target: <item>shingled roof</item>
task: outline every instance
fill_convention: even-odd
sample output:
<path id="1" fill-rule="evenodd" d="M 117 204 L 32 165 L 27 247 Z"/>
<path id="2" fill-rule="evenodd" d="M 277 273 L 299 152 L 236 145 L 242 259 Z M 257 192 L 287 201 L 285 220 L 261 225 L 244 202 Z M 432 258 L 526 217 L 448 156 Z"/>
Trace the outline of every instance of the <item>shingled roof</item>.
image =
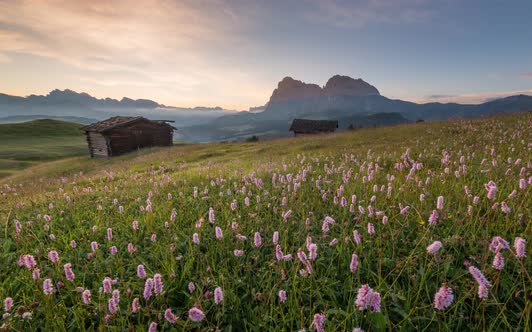
<path id="1" fill-rule="evenodd" d="M 156 120 L 150 120 L 140 116 L 134 117 L 116 116 L 105 120 L 91 124 L 82 128 L 82 130 L 86 131 L 103 132 L 115 128 L 123 126 L 127 124 L 130 124 L 134 122 L 143 120 L 144 121 L 156 122 L 156 123 L 168 125 L 165 120 L 158 121 Z"/>
<path id="2" fill-rule="evenodd" d="M 291 126 L 289 130 L 299 133 L 311 133 L 330 132 L 334 132 L 336 128 L 338 128 L 338 120 L 321 120 L 299 119 L 294 119 Z"/>

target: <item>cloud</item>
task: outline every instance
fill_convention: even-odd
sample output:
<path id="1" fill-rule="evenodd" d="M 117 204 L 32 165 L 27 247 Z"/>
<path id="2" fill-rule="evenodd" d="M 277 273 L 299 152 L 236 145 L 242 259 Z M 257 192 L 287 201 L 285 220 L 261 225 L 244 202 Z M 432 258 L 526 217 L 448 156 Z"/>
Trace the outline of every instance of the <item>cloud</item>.
<path id="1" fill-rule="evenodd" d="M 309 5 L 306 11 L 306 19 L 319 23 L 324 23 L 343 28 L 362 28 L 371 24 L 383 24 L 410 23 L 421 22 L 429 20 L 434 14 L 429 6 L 429 2 L 424 0 L 396 0 L 392 1 L 382 0 L 308 0 Z"/>
<path id="2" fill-rule="evenodd" d="M 202 94 L 208 94 L 204 99 L 216 95 L 227 96 L 223 89 L 239 90 L 244 98 L 248 87 L 251 97 L 255 97 L 250 79 L 237 68 L 219 65 L 216 54 L 236 49 L 247 42 L 238 32 L 244 30 L 249 20 L 244 12 L 246 7 L 228 3 L 224 0 L 140 0 L 136 1 L 122 0 L 111 1 L 103 0 L 42 0 L 38 1 L 22 0 L 0 0 L 0 54 L 23 54 L 33 56 L 36 62 L 41 57 L 50 58 L 88 75 L 82 79 L 104 86 L 131 85 L 171 89 L 176 100 L 183 94 L 183 98 L 202 98 Z M 0 57 L 0 61 L 6 61 L 5 57 Z"/>
<path id="3" fill-rule="evenodd" d="M 525 95 L 532 95 L 532 90 L 519 90 L 517 91 L 499 92 L 476 94 L 448 95 L 429 95 L 424 98 L 416 100 L 416 102 L 421 103 L 428 103 L 432 102 L 449 103 L 473 104 L 477 104 L 486 102 L 501 98 L 508 97 L 508 96 L 524 94 Z"/>
<path id="4" fill-rule="evenodd" d="M 444 99 L 456 97 L 455 95 L 436 94 L 434 94 L 426 97 L 426 99 Z"/>
<path id="5" fill-rule="evenodd" d="M 0 63 L 9 63 L 11 61 L 10 57 L 6 54 L 0 52 Z"/>
<path id="6" fill-rule="evenodd" d="M 520 73 L 518 76 L 522 78 L 532 78 L 532 72 L 523 72 L 525 73 Z"/>

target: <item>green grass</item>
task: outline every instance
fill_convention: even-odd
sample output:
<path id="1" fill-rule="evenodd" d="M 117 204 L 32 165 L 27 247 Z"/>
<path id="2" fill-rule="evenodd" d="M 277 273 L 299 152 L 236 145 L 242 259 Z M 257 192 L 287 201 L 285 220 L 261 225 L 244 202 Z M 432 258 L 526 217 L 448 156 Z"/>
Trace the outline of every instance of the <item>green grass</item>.
<path id="1" fill-rule="evenodd" d="M 0 162 L 0 178 L 12 175 L 31 166 L 47 161 L 86 154 L 86 144 L 83 133 L 80 129 L 83 125 L 47 119 L 13 124 L 0 124 Z"/>
<path id="2" fill-rule="evenodd" d="M 2 322 L 16 330 L 146 330 L 150 322 L 157 322 L 159 330 L 283 331 L 312 330 L 313 315 L 321 312 L 326 316 L 325 331 L 350 331 L 356 326 L 368 331 L 530 331 L 531 302 L 530 249 L 525 258 L 517 258 L 513 246 L 515 236 L 530 240 L 530 185 L 520 190 L 518 181 L 531 178 L 530 151 L 532 115 L 526 113 L 480 120 L 427 123 L 357 131 L 332 135 L 254 143 L 191 145 L 149 149 L 108 160 L 91 160 L 83 156 L 41 164 L 3 180 L 0 210 L 2 229 L 0 233 L 0 298 L 13 297 L 14 307 Z M 358 289 L 366 283 L 382 296 L 381 312 L 359 311 L 355 304 Z M 164 293 L 143 299 L 145 280 L 136 277 L 137 264 L 143 264 L 149 278 L 161 273 Z M 298 247 L 306 251 L 307 236 L 318 246 L 317 259 L 311 262 L 313 272 L 304 278 L 299 271 L 305 268 L 296 255 Z M 493 236 L 500 236 L 510 242 L 510 248 L 502 251 L 506 264 L 500 272 L 492 267 L 494 254 L 487 249 Z M 480 269 L 492 284 L 487 299 L 478 299 L 476 282 L 467 270 L 468 263 Z M 120 291 L 119 312 L 110 313 L 107 304 L 112 295 L 98 292 L 105 277 L 117 278 L 112 288 Z M 452 290 L 455 298 L 449 307 L 439 312 L 433 308 L 434 295 L 445 282 Z M 29 270 L 16 264 L 20 255 L 33 255 L 41 274 L 34 281 Z M 282 251 L 293 256 L 292 261 L 276 261 L 272 235 L 277 230 Z M 438 224 L 429 226 L 428 219 L 439 195 L 445 197 Z M 195 306 L 202 309 L 207 317 L 199 323 L 188 320 L 188 310 Z M 426 252 L 426 247 L 438 239 L 444 245 L 436 258 Z M 218 306 L 207 293 L 218 287 L 223 288 L 224 300 Z M 492 180 L 498 185 L 495 200 L 487 199 L 485 185 Z M 54 282 L 55 294 L 43 295 L 42 282 L 49 277 Z M 84 304 L 76 287 L 91 290 L 92 302 Z M 179 318 L 175 325 L 165 321 L 163 314 L 168 307 Z M 66 280 L 63 265 L 70 262 L 76 276 L 73 281 Z M 348 271 L 352 253 L 359 256 L 359 265 L 354 274 Z M 321 231 L 325 215 L 336 219 L 328 232 Z M 389 218 L 385 225 L 381 215 L 368 216 L 369 205 Z M 46 254 L 55 249 L 61 258 L 57 264 L 50 261 Z M 254 232 L 260 232 L 264 243 L 258 249 L 253 243 Z M 132 299 L 140 298 L 140 312 L 131 313 Z M 16 315 L 15 310 L 33 313 L 30 321 Z M 505 213 L 495 203 L 506 202 L 512 211 Z M 358 246 L 352 238 L 354 229 L 363 236 Z M 222 228 L 224 239 L 215 239 L 215 226 Z M 278 291 L 286 290 L 287 302 L 279 302 Z M 335 203 L 334 197 L 347 199 L 347 207 Z M 214 210 L 215 224 L 209 224 L 209 207 Z M 89 260 L 93 240 L 100 246 Z M 367 234 L 368 222 L 375 226 L 375 235 Z M 241 258 L 232 254 L 235 249 L 245 250 Z M 117 256 L 110 255 L 109 247 L 117 246 Z M 281 213 L 292 210 L 291 216 L 284 221 Z M 196 291 L 188 292 L 189 281 L 195 283 Z M 127 251 L 128 242 L 137 249 L 133 254 Z M 200 244 L 193 244 L 193 234 L 198 233 Z M 350 212 L 351 195 L 358 197 Z M 138 221 L 139 230 L 132 230 L 133 220 Z M 112 228 L 113 238 L 107 239 L 107 229 Z M 407 205 L 411 208 L 403 215 L 400 210 Z M 471 197 L 465 193 L 464 185 L 471 189 Z M 473 204 L 473 196 L 479 196 L 479 204 Z M 410 173 L 414 163 L 421 168 Z M 18 234 L 15 219 L 22 224 Z M 237 238 L 237 233 L 247 237 L 246 241 Z M 72 239 L 78 243 L 75 249 L 70 246 Z"/>

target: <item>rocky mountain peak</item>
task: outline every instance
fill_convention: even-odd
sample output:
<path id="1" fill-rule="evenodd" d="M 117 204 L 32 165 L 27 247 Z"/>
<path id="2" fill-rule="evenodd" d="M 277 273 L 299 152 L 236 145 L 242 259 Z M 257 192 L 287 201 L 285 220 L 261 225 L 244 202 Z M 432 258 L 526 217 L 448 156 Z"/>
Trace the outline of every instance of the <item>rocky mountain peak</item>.
<path id="1" fill-rule="evenodd" d="M 336 75 L 328 80 L 323 90 L 325 96 L 355 96 L 376 95 L 380 94 L 378 90 L 373 86 L 361 79 L 354 79 L 348 76 Z"/>
<path id="2" fill-rule="evenodd" d="M 376 88 L 361 79 L 354 79 L 348 76 L 336 75 L 329 79 L 324 87 L 322 88 L 316 84 L 311 84 L 296 80 L 288 76 L 282 79 L 278 84 L 277 88 L 273 92 L 269 102 L 275 102 L 291 100 L 296 100 L 320 97 L 343 96 L 355 96 L 378 95 L 380 94 Z"/>

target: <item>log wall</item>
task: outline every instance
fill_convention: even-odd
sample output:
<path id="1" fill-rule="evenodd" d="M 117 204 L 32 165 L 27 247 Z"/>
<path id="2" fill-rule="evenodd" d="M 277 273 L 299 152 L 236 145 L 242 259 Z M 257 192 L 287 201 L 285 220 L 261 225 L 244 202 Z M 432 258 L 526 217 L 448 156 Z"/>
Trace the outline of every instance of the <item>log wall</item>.
<path id="1" fill-rule="evenodd" d="M 92 157 L 109 157 L 109 150 L 107 140 L 104 136 L 99 133 L 95 132 L 86 132 L 86 136 L 89 150 L 89 155 Z"/>

